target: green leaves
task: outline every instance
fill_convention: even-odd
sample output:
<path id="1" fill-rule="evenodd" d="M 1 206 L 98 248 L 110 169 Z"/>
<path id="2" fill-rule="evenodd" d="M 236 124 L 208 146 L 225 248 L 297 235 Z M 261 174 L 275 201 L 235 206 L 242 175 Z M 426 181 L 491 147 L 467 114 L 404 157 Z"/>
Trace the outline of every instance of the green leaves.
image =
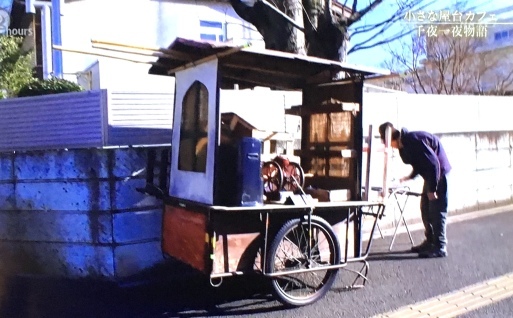
<path id="1" fill-rule="evenodd" d="M 32 61 L 33 55 L 31 51 L 27 52 L 22 49 L 22 43 L 23 39 L 19 37 L 4 36 L 0 36 L 0 98 L 6 98 L 15 96 L 21 87 L 33 80 L 33 65 Z"/>
<path id="2" fill-rule="evenodd" d="M 81 91 L 82 89 L 78 84 L 64 79 L 54 78 L 46 80 L 40 80 L 33 77 L 33 53 L 25 51 L 22 49 L 23 38 L 7 36 L 0 36 L 0 98 L 35 96 L 60 93 Z"/>
<path id="3" fill-rule="evenodd" d="M 37 96 L 50 94 L 54 94 L 70 92 L 78 92 L 83 90 L 78 84 L 64 79 L 56 78 L 52 78 L 47 80 L 37 80 L 35 79 L 25 85 L 20 89 L 18 93 L 18 97 Z"/>

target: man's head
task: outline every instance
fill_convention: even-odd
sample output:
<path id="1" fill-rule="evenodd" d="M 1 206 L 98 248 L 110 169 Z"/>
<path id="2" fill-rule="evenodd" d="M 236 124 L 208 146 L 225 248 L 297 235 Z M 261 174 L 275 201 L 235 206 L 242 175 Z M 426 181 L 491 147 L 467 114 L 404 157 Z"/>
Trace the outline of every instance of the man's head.
<path id="1" fill-rule="evenodd" d="M 401 135 L 400 131 L 394 128 L 393 124 L 389 122 L 385 122 L 379 126 L 379 132 L 381 139 L 384 144 L 385 140 L 385 137 L 386 129 L 390 127 L 391 135 L 391 146 L 394 148 L 399 148 L 400 146 L 400 139 Z"/>

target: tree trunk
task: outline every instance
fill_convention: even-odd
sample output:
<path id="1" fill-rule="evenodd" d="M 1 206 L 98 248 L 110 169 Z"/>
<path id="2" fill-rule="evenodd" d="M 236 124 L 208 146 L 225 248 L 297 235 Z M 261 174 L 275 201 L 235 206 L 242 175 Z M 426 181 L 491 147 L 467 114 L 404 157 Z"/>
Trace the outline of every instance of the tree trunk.
<path id="1" fill-rule="evenodd" d="M 254 6 L 249 6 L 243 3 L 239 0 L 230 0 L 231 4 L 238 15 L 243 19 L 254 25 L 263 37 L 266 49 L 295 53 L 299 51 L 296 44 L 298 42 L 293 40 L 293 32 L 295 27 L 281 15 L 270 7 L 259 1 L 254 4 Z M 283 11 L 284 5 L 284 0 L 279 0 L 275 1 Z M 297 2 L 301 0 L 293 0 Z"/>
<path id="2" fill-rule="evenodd" d="M 289 41 L 290 42 L 288 46 L 292 50 L 289 52 L 296 53 L 302 55 L 307 55 L 305 44 L 305 33 L 296 27 L 292 27 L 290 36 Z M 301 0 L 285 0 L 286 14 L 300 27 L 304 28 L 303 17 L 303 13 Z"/>
<path id="3" fill-rule="evenodd" d="M 346 47 L 344 39 L 347 39 L 347 28 L 343 27 L 339 27 L 338 23 L 334 19 L 331 9 L 331 0 L 303 0 L 303 4 L 307 13 L 305 20 L 306 32 L 305 30 L 308 51 L 307 55 L 334 60 L 344 61 L 346 57 Z"/>
<path id="4" fill-rule="evenodd" d="M 275 9 L 258 0 L 252 7 L 237 0 L 229 0 L 238 15 L 243 19 L 254 25 L 263 37 L 266 48 L 281 51 L 301 54 L 334 60 L 345 60 L 345 42 L 347 31 L 347 27 L 340 27 L 338 23 L 334 21 L 331 11 L 331 0 L 276 0 L 269 2 Z M 278 12 L 276 10 L 284 13 L 295 22 L 295 26 Z M 297 27 L 304 27 L 304 32 Z"/>

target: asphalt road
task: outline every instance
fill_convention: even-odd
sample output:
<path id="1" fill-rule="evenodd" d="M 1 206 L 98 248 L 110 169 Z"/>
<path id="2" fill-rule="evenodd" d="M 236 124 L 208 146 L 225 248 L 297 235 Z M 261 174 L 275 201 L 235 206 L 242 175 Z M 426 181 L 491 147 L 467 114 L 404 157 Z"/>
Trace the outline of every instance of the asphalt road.
<path id="1" fill-rule="evenodd" d="M 363 289 L 349 291 L 344 287 L 356 277 L 352 272 L 341 270 L 332 290 L 321 300 L 309 306 L 291 309 L 285 308 L 271 297 L 268 284 L 258 277 L 243 277 L 228 279 L 218 288 L 210 287 L 203 277 L 186 275 L 179 279 L 174 278 L 157 283 L 135 286 L 114 286 L 89 282 L 24 278 L 0 281 L 0 318 L 51 317 L 106 317 L 110 318 L 135 317 L 279 317 L 370 317 L 456 290 L 469 285 L 513 272 L 513 215 L 512 211 L 448 225 L 449 257 L 439 259 L 418 259 L 415 254 L 406 253 L 410 246 L 406 234 L 399 235 L 394 246 L 394 252 L 388 252 L 389 237 L 375 240 L 371 251 L 369 281 Z M 460 317 L 513 317 L 513 298 L 508 298 L 464 315 Z M 418 231 L 413 233 L 417 242 L 421 241 L 422 233 Z"/>

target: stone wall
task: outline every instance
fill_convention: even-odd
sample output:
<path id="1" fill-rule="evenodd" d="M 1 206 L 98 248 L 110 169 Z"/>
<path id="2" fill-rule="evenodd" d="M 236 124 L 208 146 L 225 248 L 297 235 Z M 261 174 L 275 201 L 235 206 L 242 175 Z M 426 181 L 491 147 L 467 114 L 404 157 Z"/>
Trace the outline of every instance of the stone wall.
<path id="1" fill-rule="evenodd" d="M 89 149 L 12 152 L 0 154 L 0 257 L 0 271 L 7 274 L 22 273 L 72 277 L 98 277 L 111 279 L 127 277 L 149 268 L 162 261 L 163 257 L 160 251 L 160 241 L 162 202 L 135 189 L 145 187 L 147 157 L 150 150 L 156 150 L 157 154 L 168 151 L 169 148 L 150 148 Z"/>
<path id="2" fill-rule="evenodd" d="M 441 140 L 447 150 L 448 155 L 451 160 L 453 167 L 449 177 L 450 183 L 449 187 L 450 195 L 450 211 L 455 212 L 475 211 L 513 203 L 513 131 L 493 131 L 487 132 L 440 134 Z"/>
<path id="3" fill-rule="evenodd" d="M 511 122 L 513 97 L 475 96 L 417 95 L 398 93 L 365 93 L 364 98 L 364 132 L 367 134 L 369 124 L 373 126 L 371 175 L 370 173 L 371 185 L 383 185 L 383 146 L 378 137 L 378 126 L 385 121 L 390 121 L 397 127 L 405 127 L 410 130 L 423 130 L 431 132 L 440 137 L 453 168 L 449 176 L 449 210 L 451 214 L 475 211 L 506 205 L 513 204 L 513 126 Z M 393 177 L 397 180 L 411 171 L 411 167 L 403 164 L 397 151 L 394 151 L 389 172 L 389 183 L 394 185 Z M 411 197 L 406 207 L 406 217 L 411 219 L 420 218 L 419 198 Z M 421 191 L 423 182 L 421 177 L 406 184 L 416 191 Z M 390 213 L 386 216 L 390 219 L 398 217 L 397 213 Z"/>

